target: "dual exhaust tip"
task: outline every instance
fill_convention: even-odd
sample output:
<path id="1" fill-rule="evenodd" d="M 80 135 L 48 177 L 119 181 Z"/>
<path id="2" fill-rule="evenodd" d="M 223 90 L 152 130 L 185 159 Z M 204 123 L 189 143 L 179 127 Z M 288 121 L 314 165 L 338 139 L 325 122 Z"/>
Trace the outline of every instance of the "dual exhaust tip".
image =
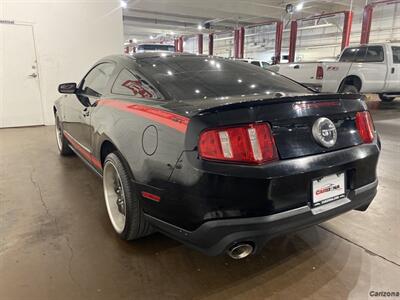
<path id="1" fill-rule="evenodd" d="M 235 244 L 234 245 L 230 247 L 227 251 L 227 253 L 231 258 L 236 259 L 236 260 L 245 258 L 250 255 L 254 252 L 254 248 L 253 244 L 245 242 L 241 243 Z"/>

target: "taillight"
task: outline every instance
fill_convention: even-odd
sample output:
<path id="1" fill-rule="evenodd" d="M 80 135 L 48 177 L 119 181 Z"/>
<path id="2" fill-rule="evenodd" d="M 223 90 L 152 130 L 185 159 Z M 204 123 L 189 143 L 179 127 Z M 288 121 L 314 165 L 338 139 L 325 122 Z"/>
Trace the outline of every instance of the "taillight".
<path id="1" fill-rule="evenodd" d="M 316 73 L 316 79 L 320 80 L 323 79 L 324 74 L 323 67 L 321 66 L 317 66 Z"/>
<path id="2" fill-rule="evenodd" d="M 278 158 L 277 151 L 270 127 L 268 124 L 263 123 L 251 124 L 234 127 L 229 127 L 207 130 L 201 133 L 199 141 L 199 156 L 206 159 L 231 162 L 235 162 L 247 164 L 260 164 L 279 159 Z"/>
<path id="3" fill-rule="evenodd" d="M 374 127 L 372 119 L 369 112 L 365 111 L 361 112 L 356 113 L 356 126 L 359 132 L 361 138 L 364 143 L 370 143 L 373 141 L 374 137 Z"/>

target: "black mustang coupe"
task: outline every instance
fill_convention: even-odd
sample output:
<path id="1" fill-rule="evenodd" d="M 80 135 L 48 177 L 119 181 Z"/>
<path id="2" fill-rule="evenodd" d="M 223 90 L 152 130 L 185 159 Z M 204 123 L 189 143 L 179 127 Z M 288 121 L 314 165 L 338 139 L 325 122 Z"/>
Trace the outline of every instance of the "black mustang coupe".
<path id="1" fill-rule="evenodd" d="M 57 142 L 61 156 L 75 153 L 95 172 L 103 178 L 104 197 L 109 217 L 117 234 L 124 240 L 133 240 L 158 231 L 210 255 L 217 255 L 225 252 L 237 259 L 259 251 L 271 237 L 319 223 L 353 209 L 365 211 L 376 194 L 378 184 L 376 170 L 380 149 L 380 142 L 364 100 L 360 95 L 340 94 L 318 94 L 289 79 L 249 64 L 210 56 L 168 53 L 144 53 L 131 56 L 109 56 L 97 62 L 79 84 L 67 83 L 59 85 L 59 92 L 65 94 L 54 105 Z"/>

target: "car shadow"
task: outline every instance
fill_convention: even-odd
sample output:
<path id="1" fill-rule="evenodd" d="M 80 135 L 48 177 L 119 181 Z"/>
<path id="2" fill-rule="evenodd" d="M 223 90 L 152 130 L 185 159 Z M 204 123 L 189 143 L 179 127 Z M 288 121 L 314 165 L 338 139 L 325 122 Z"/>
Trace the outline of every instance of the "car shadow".
<path id="1" fill-rule="evenodd" d="M 291 234 L 272 239 L 260 253 L 242 260 L 234 260 L 225 255 L 214 257 L 206 256 L 158 233 L 136 241 L 127 243 L 119 243 L 119 250 L 124 253 L 121 263 L 129 270 L 135 270 L 137 260 L 148 267 L 146 271 L 152 274 L 164 274 L 168 273 L 172 276 L 167 286 L 147 287 L 158 289 L 161 294 L 170 295 L 178 299 L 206 298 L 229 299 L 243 293 L 264 299 L 281 293 L 303 298 L 310 297 L 338 276 L 345 266 L 350 256 L 351 245 L 318 227 L 313 227 Z M 351 287 L 356 285 L 361 267 L 361 256 L 352 259 L 353 268 L 345 287 L 339 293 L 341 297 L 346 298 Z M 340 251 L 340 260 L 337 256 Z"/>

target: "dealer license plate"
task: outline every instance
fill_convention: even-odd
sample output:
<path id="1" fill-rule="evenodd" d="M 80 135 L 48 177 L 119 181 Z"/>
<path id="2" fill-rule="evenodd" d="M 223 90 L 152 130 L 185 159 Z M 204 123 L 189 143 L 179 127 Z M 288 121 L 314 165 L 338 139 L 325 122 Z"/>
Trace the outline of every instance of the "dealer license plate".
<path id="1" fill-rule="evenodd" d="M 345 196 L 345 173 L 340 173 L 338 174 L 334 174 L 317 179 L 312 181 L 312 189 L 313 193 L 312 198 L 312 202 L 313 206 L 317 206 L 346 197 Z"/>

